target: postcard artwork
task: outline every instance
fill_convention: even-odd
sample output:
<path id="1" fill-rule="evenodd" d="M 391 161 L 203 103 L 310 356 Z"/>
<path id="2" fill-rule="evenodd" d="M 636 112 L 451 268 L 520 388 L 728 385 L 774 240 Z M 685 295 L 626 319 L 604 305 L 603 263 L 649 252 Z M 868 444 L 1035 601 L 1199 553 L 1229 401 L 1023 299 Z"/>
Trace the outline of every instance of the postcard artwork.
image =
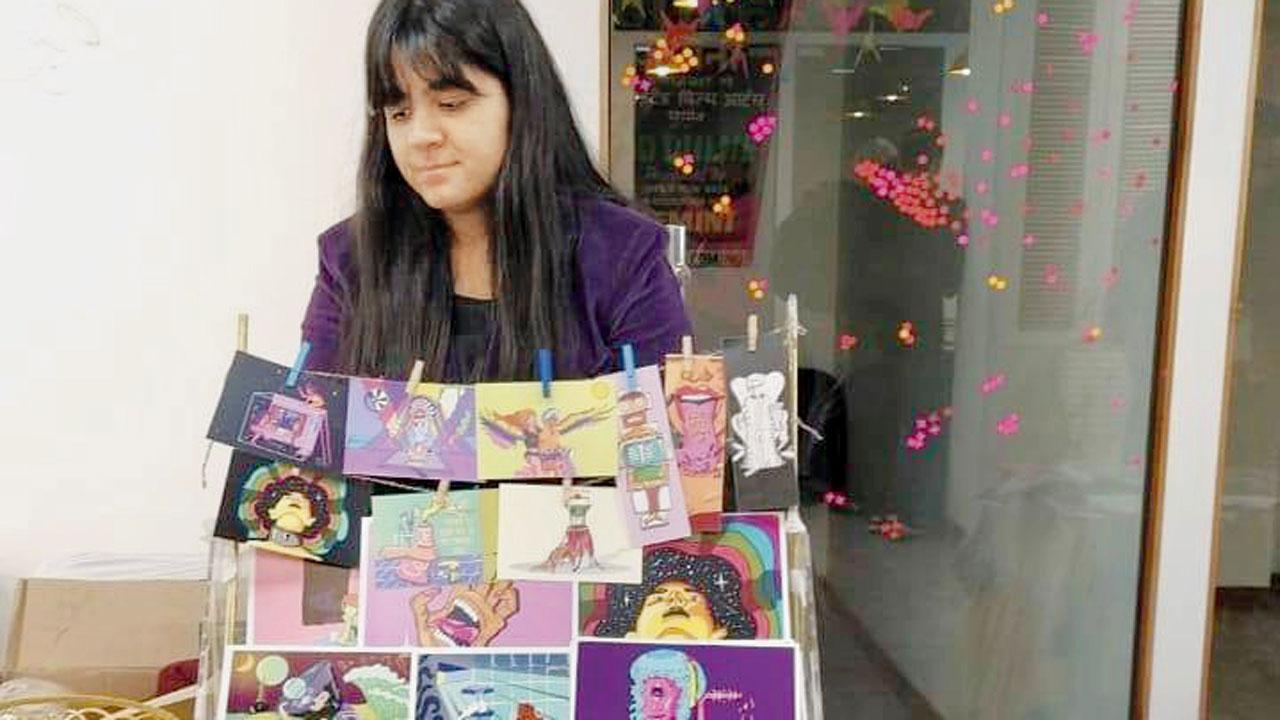
<path id="1" fill-rule="evenodd" d="M 723 360 L 719 356 L 673 354 L 666 358 L 665 394 L 684 494 L 694 532 L 717 532 L 720 528 L 720 514 L 723 509 L 726 415 L 726 392 Z"/>
<path id="2" fill-rule="evenodd" d="M 420 383 L 409 393 L 406 383 L 377 379 L 352 377 L 349 384 L 344 467 L 345 472 L 392 477 L 461 480 L 473 481 L 477 478 L 475 392 L 471 386 Z"/>
<path id="3" fill-rule="evenodd" d="M 735 508 L 740 511 L 785 509 L 799 502 L 796 457 L 791 435 L 791 415 L 786 356 L 783 345 L 776 335 L 767 335 L 759 339 L 756 350 L 750 352 L 743 341 L 725 341 L 724 352 L 730 389 L 729 450 L 734 476 Z"/>
<path id="4" fill-rule="evenodd" d="M 761 645 L 691 644 L 668 645 L 614 641 L 584 640 L 577 645 L 575 707 L 580 718 L 621 718 L 635 720 L 738 720 L 745 717 L 777 719 L 797 717 L 797 654 L 794 646 L 778 644 Z"/>
<path id="5" fill-rule="evenodd" d="M 785 537 L 780 514 L 774 513 L 724 514 L 722 531 L 644 548 L 642 583 L 637 585 L 581 583 L 579 621 L 582 635 L 653 640 L 709 641 L 732 640 L 781 639 L 788 637 Z"/>
<path id="6" fill-rule="evenodd" d="M 656 365 L 636 369 L 633 390 L 631 381 L 624 372 L 608 376 L 618 389 L 619 443 L 618 496 L 632 546 L 638 547 L 689 536 L 691 532 L 665 406 L 661 378 Z"/>
<path id="7" fill-rule="evenodd" d="M 498 575 L 499 579 L 564 581 L 583 580 L 631 583 L 639 582 L 641 577 L 641 550 L 631 547 L 625 530 L 618 517 L 617 488 L 578 486 L 568 488 L 511 484 L 504 484 L 499 489 L 499 511 L 502 521 L 499 527 L 498 552 Z"/>
<path id="8" fill-rule="evenodd" d="M 411 656 L 407 653 L 307 650 L 264 650 L 235 646 L 227 648 L 219 716 L 234 720 L 268 717 L 291 718 L 332 718 L 336 720 L 409 720 L 413 718 Z"/>
<path id="9" fill-rule="evenodd" d="M 221 397 L 208 432 L 210 439 L 260 455 L 284 460 L 305 467 L 335 472 L 342 472 L 347 400 L 346 379 L 302 372 L 292 388 L 286 385 L 290 368 L 238 351 L 227 375 Z"/>
<path id="10" fill-rule="evenodd" d="M 353 567 L 358 564 L 361 536 L 361 519 L 369 512 L 369 491 L 366 483 L 299 467 L 289 463 L 258 457 L 238 450 L 233 451 L 215 532 L 216 536 L 247 543 L 262 549 L 295 557 L 345 567 Z"/>
<path id="11" fill-rule="evenodd" d="M 484 583 L 493 579 L 496 548 L 496 490 L 461 490 L 440 495 L 430 492 L 377 496 L 373 503 L 371 569 L 378 589 Z"/>
<path id="12" fill-rule="evenodd" d="M 320 646 L 355 646 L 358 642 L 358 622 L 360 614 L 359 570 L 305 561 L 271 552 L 254 550 L 252 556 L 252 582 L 249 601 L 248 642 L 258 645 Z"/>
<path id="13" fill-rule="evenodd" d="M 418 659 L 418 685 L 417 720 L 507 719 L 516 720 L 569 720 L 572 711 L 570 657 L 566 651 L 556 652 L 487 652 L 460 654 L 434 653 L 421 655 Z M 578 715 L 585 719 L 592 715 Z"/>
<path id="14" fill-rule="evenodd" d="M 480 479 L 550 478 L 616 475 L 618 437 L 615 392 L 609 380 L 598 379 L 559 381 L 552 384 L 551 398 L 544 398 L 541 383 L 491 383 L 477 386 L 479 473 Z"/>

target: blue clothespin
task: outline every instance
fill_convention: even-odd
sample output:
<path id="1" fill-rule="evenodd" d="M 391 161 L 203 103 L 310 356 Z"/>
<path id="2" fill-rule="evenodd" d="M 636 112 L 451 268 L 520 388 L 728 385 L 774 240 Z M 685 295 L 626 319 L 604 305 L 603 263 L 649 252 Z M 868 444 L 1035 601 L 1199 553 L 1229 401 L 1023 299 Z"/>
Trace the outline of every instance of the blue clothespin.
<path id="1" fill-rule="evenodd" d="M 634 392 L 638 390 L 638 382 L 636 372 L 634 351 L 633 347 L 630 343 L 622 344 L 621 353 L 623 366 L 627 379 L 629 391 Z"/>
<path id="2" fill-rule="evenodd" d="M 549 399 L 551 395 L 551 384 L 553 376 L 553 368 L 551 350 L 544 348 L 537 351 L 537 366 L 538 374 L 542 387 L 542 391 L 544 399 Z"/>
<path id="3" fill-rule="evenodd" d="M 305 368 L 307 358 L 311 349 L 311 345 L 309 341 L 303 341 L 293 364 L 286 378 L 285 385 L 288 389 L 296 386 L 300 374 Z"/>

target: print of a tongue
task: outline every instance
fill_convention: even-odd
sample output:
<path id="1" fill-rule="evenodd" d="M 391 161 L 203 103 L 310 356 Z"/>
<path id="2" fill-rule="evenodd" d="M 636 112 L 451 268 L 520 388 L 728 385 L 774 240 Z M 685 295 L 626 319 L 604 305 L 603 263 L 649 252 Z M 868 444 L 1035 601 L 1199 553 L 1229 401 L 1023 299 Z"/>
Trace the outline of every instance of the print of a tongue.
<path id="1" fill-rule="evenodd" d="M 470 619 L 463 614 L 456 611 L 438 621 L 437 626 L 439 630 L 461 645 L 469 646 L 474 643 L 479 634 L 479 630 Z"/>

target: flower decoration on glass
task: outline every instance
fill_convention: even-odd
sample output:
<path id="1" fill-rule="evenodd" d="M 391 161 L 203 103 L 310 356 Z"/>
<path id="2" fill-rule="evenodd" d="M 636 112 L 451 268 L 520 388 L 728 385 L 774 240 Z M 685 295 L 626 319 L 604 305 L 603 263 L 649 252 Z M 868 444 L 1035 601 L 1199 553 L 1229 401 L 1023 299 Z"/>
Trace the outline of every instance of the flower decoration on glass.
<path id="1" fill-rule="evenodd" d="M 763 278 L 756 278 L 748 281 L 747 286 L 747 294 L 750 299 L 757 301 L 763 300 L 768 290 L 768 280 Z"/>
<path id="2" fill-rule="evenodd" d="M 920 414 L 913 421 L 911 431 L 904 440 L 904 444 L 908 450 L 916 452 L 925 450 L 933 440 L 941 435 L 944 422 L 950 418 L 952 410 L 948 407 L 942 409 Z"/>
<path id="3" fill-rule="evenodd" d="M 1082 340 L 1087 343 L 1095 343 L 1102 339 L 1103 333 L 1102 328 L 1096 325 L 1088 328 L 1083 332 Z"/>
<path id="4" fill-rule="evenodd" d="M 1010 437 L 1017 434 L 1020 430 L 1020 415 L 1017 413 L 1011 413 L 997 421 L 996 430 L 997 434 L 1006 437 Z"/>
<path id="5" fill-rule="evenodd" d="M 620 81 L 623 86 L 628 87 L 638 94 L 645 93 L 652 89 L 654 83 L 652 78 L 645 74 L 640 73 L 634 65 L 629 65 L 624 70 Z"/>
<path id="6" fill-rule="evenodd" d="M 676 171 L 686 176 L 692 175 L 695 171 L 695 156 L 689 152 L 676 154 L 672 160 L 672 164 Z"/>
<path id="7" fill-rule="evenodd" d="M 876 516 L 870 519 L 868 528 L 871 533 L 891 541 L 898 541 L 912 533 L 911 528 L 901 521 L 897 515 L 891 514 L 883 517 Z"/>
<path id="8" fill-rule="evenodd" d="M 732 198 L 729 194 L 723 194 L 712 203 L 712 212 L 716 215 L 722 217 L 727 217 L 731 214 L 733 209 Z"/>
<path id="9" fill-rule="evenodd" d="M 904 170 L 875 158 L 862 158 L 855 161 L 851 173 L 853 180 L 879 198 L 892 204 L 895 210 L 925 229 L 949 229 L 962 247 L 968 244 L 966 222 L 958 206 L 960 198 L 948 186 L 942 174 L 928 170 L 933 161 L 927 152 L 923 151 L 912 159 L 916 167 Z M 927 115 L 920 115 L 915 122 L 915 130 L 933 136 L 932 146 L 941 147 L 937 142 L 942 136 L 936 121 Z"/>
<path id="10" fill-rule="evenodd" d="M 1015 0 L 997 0 L 992 7 L 992 12 L 997 15 L 1002 15 L 1013 10 L 1016 5 Z"/>
<path id="11" fill-rule="evenodd" d="M 914 347 L 918 341 L 918 337 L 914 323 L 910 321 L 904 321 L 899 324 L 896 334 L 896 337 L 900 345 L 907 347 Z"/>
<path id="12" fill-rule="evenodd" d="M 846 493 L 839 491 L 828 491 L 823 494 L 822 501 L 833 510 L 857 513 L 860 508 Z"/>
<path id="13" fill-rule="evenodd" d="M 849 351 L 855 349 L 859 343 L 859 338 L 855 335 L 847 333 L 842 333 L 838 339 L 838 346 L 841 351 Z"/>
<path id="14" fill-rule="evenodd" d="M 993 273 L 988 275 L 986 282 L 990 289 L 997 292 L 1001 292 L 1007 289 L 1008 285 L 1008 279 L 995 273 Z"/>
<path id="15" fill-rule="evenodd" d="M 776 130 L 778 122 L 776 116 L 768 113 L 762 113 L 751 119 L 747 126 L 747 133 L 753 143 L 759 146 L 766 142 Z"/>
<path id="16" fill-rule="evenodd" d="M 727 43 L 741 45 L 745 44 L 747 39 L 747 33 L 741 23 L 735 23 L 724 31 L 724 36 Z"/>
<path id="17" fill-rule="evenodd" d="M 646 74 L 661 77 L 688 73 L 700 65 L 700 60 L 694 48 L 682 44 L 678 46 L 663 36 L 655 40 L 653 49 L 647 54 L 645 65 Z"/>

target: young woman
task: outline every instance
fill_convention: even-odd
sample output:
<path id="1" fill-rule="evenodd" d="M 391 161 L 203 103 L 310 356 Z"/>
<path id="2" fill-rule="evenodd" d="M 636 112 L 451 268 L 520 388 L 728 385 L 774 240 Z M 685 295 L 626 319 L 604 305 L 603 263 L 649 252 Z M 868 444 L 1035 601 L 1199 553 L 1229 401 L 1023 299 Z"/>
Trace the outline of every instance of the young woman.
<path id="1" fill-rule="evenodd" d="M 312 342 L 311 369 L 403 378 L 417 358 L 426 362 L 425 380 L 456 382 L 533 378 L 537 349 L 552 349 L 557 378 L 584 377 L 615 370 L 621 344 L 632 343 L 638 364 L 656 363 L 691 332 L 676 280 L 665 259 L 665 232 L 659 224 L 629 207 L 592 164 L 576 128 L 565 91 L 546 46 L 519 0 L 382 0 L 369 25 L 366 52 L 368 123 L 359 176 L 359 204 L 356 214 L 319 236 L 320 272 L 303 325 L 303 338 Z"/>

